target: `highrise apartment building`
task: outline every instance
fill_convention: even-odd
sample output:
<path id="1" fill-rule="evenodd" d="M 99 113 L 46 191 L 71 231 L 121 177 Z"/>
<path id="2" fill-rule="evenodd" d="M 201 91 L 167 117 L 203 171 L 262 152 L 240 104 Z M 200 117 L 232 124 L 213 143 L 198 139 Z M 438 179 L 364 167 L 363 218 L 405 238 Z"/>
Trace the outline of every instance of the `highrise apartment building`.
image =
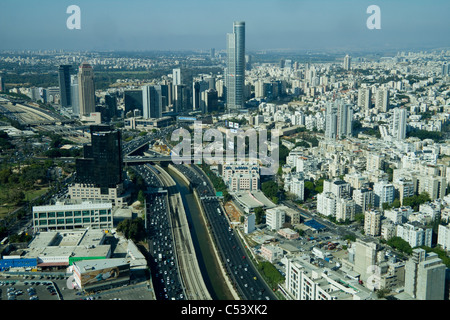
<path id="1" fill-rule="evenodd" d="M 394 111 L 392 119 L 391 128 L 391 134 L 394 139 L 399 140 L 404 140 L 406 137 L 406 125 L 407 113 L 406 109 L 402 108 L 395 108 Z"/>
<path id="2" fill-rule="evenodd" d="M 369 115 L 369 112 L 371 108 L 372 104 L 371 99 L 372 101 L 372 92 L 371 88 L 360 88 L 358 91 L 358 106 L 360 107 L 361 113 L 365 115 L 365 116 Z"/>
<path id="3" fill-rule="evenodd" d="M 335 102 L 331 102 L 327 105 L 326 112 L 326 118 L 325 137 L 331 139 L 341 139 L 345 137 L 352 136 L 352 130 L 353 110 L 351 105 L 345 103 L 341 100 L 336 100 Z"/>
<path id="4" fill-rule="evenodd" d="M 407 262 L 405 266 L 405 292 L 414 298 L 420 300 L 443 300 L 444 298 L 446 267 L 436 253 L 428 253 L 423 249 L 418 248 L 413 250 L 412 257 Z"/>
<path id="5" fill-rule="evenodd" d="M 245 104 L 244 97 L 245 73 L 245 22 L 241 21 L 233 23 L 233 33 L 227 33 L 227 56 L 226 79 L 226 85 L 227 97 L 226 102 L 228 110 L 234 110 L 243 108 Z"/>
<path id="6" fill-rule="evenodd" d="M 384 113 L 388 111 L 389 107 L 389 89 L 384 87 L 381 87 L 377 89 L 375 99 L 375 107 L 379 112 L 383 112 Z"/>
<path id="7" fill-rule="evenodd" d="M 365 235 L 374 236 L 379 236 L 381 233 L 381 212 L 377 210 L 373 209 L 372 209 L 365 211 L 364 220 L 364 231 Z"/>

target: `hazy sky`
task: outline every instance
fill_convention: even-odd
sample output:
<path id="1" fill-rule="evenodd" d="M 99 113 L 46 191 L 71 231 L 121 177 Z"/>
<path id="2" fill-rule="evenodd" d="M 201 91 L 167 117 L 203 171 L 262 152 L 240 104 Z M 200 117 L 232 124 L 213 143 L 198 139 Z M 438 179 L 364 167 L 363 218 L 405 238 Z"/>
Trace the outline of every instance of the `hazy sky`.
<path id="1" fill-rule="evenodd" d="M 450 37 L 449 0 L 372 0 L 227 0 L 69 0 L 0 0 L 0 50 L 19 49 L 110 50 L 183 50 L 215 48 L 219 50 L 225 48 L 226 33 L 232 32 L 233 21 L 241 20 L 246 22 L 246 50 L 275 49 L 331 49 L 335 48 L 366 49 L 436 47 L 450 47 Z M 69 5 L 78 5 L 81 10 L 81 30 L 69 30 L 65 24 L 70 15 L 65 12 Z M 378 5 L 381 10 L 381 30 L 369 30 L 365 24 L 370 15 L 366 12 L 368 5 Z"/>

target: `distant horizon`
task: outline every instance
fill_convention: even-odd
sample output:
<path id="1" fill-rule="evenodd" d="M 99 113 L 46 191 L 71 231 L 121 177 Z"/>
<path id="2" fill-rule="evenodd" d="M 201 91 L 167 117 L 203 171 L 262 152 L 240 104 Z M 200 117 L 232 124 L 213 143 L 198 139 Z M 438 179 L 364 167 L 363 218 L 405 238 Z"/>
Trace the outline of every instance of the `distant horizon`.
<path id="1" fill-rule="evenodd" d="M 225 49 L 226 34 L 231 32 L 234 21 L 246 21 L 246 48 L 247 52 L 266 51 L 304 51 L 379 52 L 413 50 L 430 50 L 450 47 L 450 41 L 447 34 L 450 29 L 450 19 L 446 16 L 450 10 L 450 1 L 436 0 L 430 2 L 415 0 L 378 0 L 374 2 L 366 0 L 323 0 L 319 1 L 305 0 L 227 0 L 219 1 L 193 0 L 189 2 L 181 0 L 140 0 L 124 1 L 120 0 L 72 1 L 64 0 L 58 1 L 42 0 L 38 2 L 30 0 L 3 0 L 0 15 L 0 51 L 51 50 L 101 52 L 190 51 L 207 50 L 214 47 L 218 51 Z M 67 8 L 75 3 L 81 9 L 80 30 L 69 30 L 66 23 L 71 14 L 66 13 Z M 365 11 L 374 4 L 380 7 L 381 29 L 371 30 L 365 25 L 371 14 Z"/>
<path id="2" fill-rule="evenodd" d="M 290 54 L 313 54 L 336 55 L 362 53 L 367 54 L 371 54 L 408 52 L 418 52 L 423 51 L 428 52 L 441 51 L 450 51 L 450 45 L 443 47 L 434 46 L 426 47 L 407 47 L 389 48 L 375 50 L 367 49 L 353 49 L 337 48 L 315 49 L 294 49 L 272 48 L 252 50 L 246 50 L 246 54 L 283 54 L 283 53 Z M 196 52 L 194 53 L 209 55 L 211 49 L 214 49 L 216 53 L 226 53 L 225 49 L 213 48 L 195 49 L 152 49 L 130 50 L 120 49 L 96 50 L 71 50 L 54 48 L 42 49 L 6 49 L 0 50 L 0 54 L 8 52 L 30 52 L 35 53 L 39 52 L 74 53 L 136 53 L 187 53 Z"/>

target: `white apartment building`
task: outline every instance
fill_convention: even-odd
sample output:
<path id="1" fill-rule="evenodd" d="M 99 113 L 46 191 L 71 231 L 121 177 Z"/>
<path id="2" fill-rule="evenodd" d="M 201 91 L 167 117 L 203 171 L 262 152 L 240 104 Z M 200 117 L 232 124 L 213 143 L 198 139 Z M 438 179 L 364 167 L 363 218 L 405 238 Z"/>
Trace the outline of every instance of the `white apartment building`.
<path id="1" fill-rule="evenodd" d="M 449 251 L 450 249 L 450 225 L 445 226 L 443 225 L 439 225 L 438 230 L 438 235 L 437 244 L 441 246 L 443 250 Z"/>
<path id="2" fill-rule="evenodd" d="M 396 140 L 403 140 L 406 138 L 407 116 L 407 110 L 403 108 L 395 108 L 394 111 L 392 118 L 391 129 L 391 133 L 392 137 Z"/>
<path id="3" fill-rule="evenodd" d="M 399 208 L 392 208 L 388 210 L 385 210 L 383 214 L 385 218 L 393 223 L 398 224 L 400 224 L 408 220 L 409 216 L 414 213 L 413 212 L 412 208 L 408 206 L 406 207 L 403 206 Z"/>
<path id="4" fill-rule="evenodd" d="M 339 221 L 354 221 L 355 219 L 355 214 L 356 204 L 354 200 L 348 197 L 344 198 L 337 198 L 336 201 L 336 220 Z"/>
<path id="5" fill-rule="evenodd" d="M 317 195 L 317 212 L 323 215 L 335 217 L 336 215 L 336 198 L 334 194 L 330 192 L 323 192 Z"/>
<path id="6" fill-rule="evenodd" d="M 273 230 L 277 230 L 283 227 L 283 225 L 285 222 L 285 211 L 281 209 L 277 208 L 273 208 L 271 209 L 267 209 L 266 212 L 266 223 L 269 228 Z"/>
<path id="7" fill-rule="evenodd" d="M 414 185 L 412 180 L 409 180 L 402 178 L 398 179 L 396 179 L 393 183 L 396 193 L 400 201 L 401 205 L 403 205 L 403 199 L 409 197 L 414 196 Z"/>
<path id="8" fill-rule="evenodd" d="M 350 184 L 351 188 L 356 189 L 360 189 L 364 188 L 367 183 L 369 182 L 367 176 L 355 171 L 355 172 L 350 173 L 345 175 L 343 180 Z"/>
<path id="9" fill-rule="evenodd" d="M 379 181 L 381 182 L 376 182 L 374 185 L 374 203 L 375 207 L 382 208 L 383 203 L 392 204 L 393 201 L 395 196 L 395 190 L 393 185 L 389 183 L 384 181 Z"/>
<path id="10" fill-rule="evenodd" d="M 447 182 L 445 177 L 438 176 L 434 175 L 417 175 L 417 181 L 418 186 L 417 189 L 417 193 L 420 194 L 424 192 L 427 192 L 432 200 L 443 198 L 445 194 L 447 186 Z"/>
<path id="11" fill-rule="evenodd" d="M 352 197 L 355 202 L 355 213 L 360 213 L 364 212 L 370 208 L 374 206 L 374 197 L 373 190 L 366 188 L 362 188 L 364 189 L 359 189 L 353 190 L 353 192 Z"/>
<path id="12" fill-rule="evenodd" d="M 301 173 L 298 173 L 294 174 L 287 174 L 284 180 L 284 190 L 295 195 L 297 200 L 303 201 L 304 199 L 304 183 L 303 174 Z"/>
<path id="13" fill-rule="evenodd" d="M 411 247 L 413 248 L 421 246 L 426 246 L 431 247 L 432 243 L 432 228 L 426 228 L 422 225 L 414 222 L 410 222 L 402 225 L 401 224 L 397 226 L 397 236 L 408 242 Z"/>
<path id="14" fill-rule="evenodd" d="M 375 107 L 379 112 L 383 112 L 384 113 L 388 111 L 389 107 L 389 89 L 384 87 L 379 87 L 381 88 L 377 88 L 375 95 Z"/>
<path id="15" fill-rule="evenodd" d="M 323 183 L 323 191 L 324 193 L 329 192 L 333 194 L 338 198 L 344 197 L 345 196 L 350 196 L 350 190 L 351 192 L 350 184 L 342 180 L 337 180 L 331 181 L 325 180 Z"/>
<path id="16" fill-rule="evenodd" d="M 285 288 L 291 299 L 296 300 L 359 300 L 364 299 L 369 296 L 370 292 L 356 283 L 352 283 L 352 285 L 346 285 L 350 281 L 342 277 L 336 273 L 319 268 L 313 265 L 303 258 L 297 258 L 293 259 L 286 259 L 286 275 Z"/>
<path id="17" fill-rule="evenodd" d="M 396 236 L 396 226 L 392 221 L 388 220 L 383 220 L 381 226 L 381 239 L 386 240 L 386 241 L 390 239 L 395 236 Z"/>
<path id="18" fill-rule="evenodd" d="M 92 200 L 97 201 L 111 201 L 114 206 L 121 206 L 126 203 L 126 197 L 122 195 L 124 190 L 122 183 L 115 188 L 108 188 L 108 193 L 102 193 L 100 187 L 96 187 L 92 185 L 88 185 L 79 183 L 76 183 L 68 187 L 68 194 L 71 199 L 75 200 L 88 201 Z"/>
<path id="19" fill-rule="evenodd" d="M 375 209 L 370 209 L 372 210 L 365 211 L 364 226 L 364 231 L 366 235 L 373 236 L 380 236 L 381 232 L 381 212 Z"/>
<path id="20" fill-rule="evenodd" d="M 259 190 L 260 178 L 260 170 L 259 165 L 255 162 L 238 162 L 231 164 L 224 164 L 222 170 L 222 176 L 225 184 L 226 184 L 230 191 Z"/>

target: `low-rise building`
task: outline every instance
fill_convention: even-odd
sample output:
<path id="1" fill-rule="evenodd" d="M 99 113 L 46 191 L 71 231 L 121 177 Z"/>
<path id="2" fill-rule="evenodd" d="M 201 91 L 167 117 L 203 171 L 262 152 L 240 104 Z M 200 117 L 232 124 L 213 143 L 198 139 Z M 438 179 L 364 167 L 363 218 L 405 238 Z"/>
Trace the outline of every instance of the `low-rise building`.
<path id="1" fill-rule="evenodd" d="M 130 279 L 130 263 L 125 258 L 116 258 L 112 259 L 92 260 L 77 261 L 73 266 L 73 275 L 75 284 L 78 289 L 89 291 L 106 289 L 123 285 L 128 283 Z"/>
<path id="2" fill-rule="evenodd" d="M 283 228 L 279 230 L 278 229 L 278 234 L 279 234 L 283 237 L 289 240 L 293 240 L 298 238 L 299 236 L 299 234 L 291 229 L 287 228 Z"/>
<path id="3" fill-rule="evenodd" d="M 95 229 L 111 229 L 113 226 L 113 208 L 111 202 L 97 202 L 88 201 L 74 204 L 67 204 L 64 202 L 58 202 L 54 205 L 36 206 L 33 207 L 33 228 L 35 232 L 57 230 L 84 229 L 88 227 Z"/>
<path id="4" fill-rule="evenodd" d="M 283 250 L 280 248 L 276 246 L 272 245 L 262 245 L 261 248 L 260 253 L 262 257 L 272 263 L 277 259 L 279 259 L 283 257 Z"/>

